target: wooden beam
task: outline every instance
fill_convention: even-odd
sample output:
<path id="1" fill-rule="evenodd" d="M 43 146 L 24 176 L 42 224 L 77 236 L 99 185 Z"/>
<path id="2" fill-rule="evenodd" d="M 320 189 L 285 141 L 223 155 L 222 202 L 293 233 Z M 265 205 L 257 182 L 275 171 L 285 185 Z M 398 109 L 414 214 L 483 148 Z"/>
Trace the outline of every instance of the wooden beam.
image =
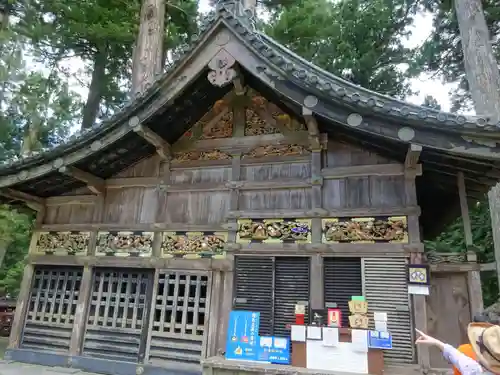
<path id="1" fill-rule="evenodd" d="M 70 176 L 85 183 L 90 190 L 96 194 L 100 194 L 104 192 L 105 188 L 105 180 L 102 179 L 87 172 L 78 169 L 72 166 L 64 166 L 59 168 L 59 172 L 66 175 Z"/>
<path id="2" fill-rule="evenodd" d="M 171 160 L 172 153 L 170 144 L 166 141 L 160 136 L 150 129 L 141 125 L 139 118 L 135 116 L 129 119 L 129 124 L 134 132 L 140 136 L 145 140 L 156 148 L 156 153 L 160 156 L 162 160 Z"/>
<path id="3" fill-rule="evenodd" d="M 392 164 L 363 165 L 355 166 L 325 168 L 321 170 L 322 177 L 326 179 L 337 179 L 351 177 L 378 176 L 401 176 L 407 174 L 407 172 L 402 164 Z M 421 165 L 417 165 L 414 171 L 414 175 L 418 176 L 422 174 L 422 170 Z"/>
<path id="4" fill-rule="evenodd" d="M 321 144 L 319 138 L 319 130 L 317 122 L 313 115 L 312 111 L 308 108 L 302 106 L 302 112 L 305 123 L 306 123 L 309 135 L 309 140 L 310 146 L 312 150 L 321 150 Z"/>
<path id="5" fill-rule="evenodd" d="M 406 155 L 405 164 L 406 169 L 414 169 L 417 167 L 419 158 L 422 150 L 422 146 L 414 144 L 410 144 Z"/>
<path id="6" fill-rule="evenodd" d="M 465 180 L 463 172 L 458 172 L 457 177 L 458 190 L 459 194 L 460 206 L 461 214 L 463 222 L 465 236 L 465 240 L 467 248 L 472 247 L 473 245 L 472 232 L 470 220 L 469 211 L 466 192 Z"/>
<path id="7" fill-rule="evenodd" d="M 49 206 L 72 205 L 70 204 L 87 205 L 92 205 L 96 203 L 98 199 L 98 197 L 94 195 L 75 195 L 73 196 L 57 196 L 46 198 L 46 205 Z"/>
<path id="8" fill-rule="evenodd" d="M 239 65 L 238 67 L 236 63 L 234 67 L 233 65 L 233 69 L 236 71 L 236 75 L 233 79 L 234 91 L 237 96 L 241 96 L 245 94 L 245 87 L 243 77 L 239 68 Z"/>
<path id="9" fill-rule="evenodd" d="M 496 262 L 491 262 L 489 263 L 484 263 L 479 265 L 480 271 L 496 271 L 497 267 Z"/>
<path id="10" fill-rule="evenodd" d="M 9 188 L 0 189 L 0 196 L 6 197 L 6 198 L 23 202 L 29 207 L 36 211 L 40 211 L 44 207 L 45 203 L 45 199 L 40 197 L 35 196 L 27 193 Z"/>

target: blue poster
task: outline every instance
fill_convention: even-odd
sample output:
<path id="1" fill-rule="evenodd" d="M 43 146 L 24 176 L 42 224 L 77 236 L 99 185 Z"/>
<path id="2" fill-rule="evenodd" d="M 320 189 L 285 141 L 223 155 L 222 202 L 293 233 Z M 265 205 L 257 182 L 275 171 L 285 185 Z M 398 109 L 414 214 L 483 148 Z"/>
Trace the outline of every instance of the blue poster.
<path id="1" fill-rule="evenodd" d="M 368 339 L 369 337 L 368 346 L 369 348 L 380 349 L 391 349 L 393 348 L 392 341 L 392 336 L 389 332 L 373 331 L 369 331 Z"/>
<path id="2" fill-rule="evenodd" d="M 258 361 L 269 362 L 275 364 L 290 364 L 290 339 L 287 337 L 283 337 L 261 336 L 259 339 L 259 344 Z"/>
<path id="3" fill-rule="evenodd" d="M 242 360 L 255 361 L 258 357 L 258 348 L 259 336 L 258 338 L 260 313 L 247 311 L 231 311 L 230 314 L 227 334 L 226 347 L 226 359 L 231 360 Z"/>

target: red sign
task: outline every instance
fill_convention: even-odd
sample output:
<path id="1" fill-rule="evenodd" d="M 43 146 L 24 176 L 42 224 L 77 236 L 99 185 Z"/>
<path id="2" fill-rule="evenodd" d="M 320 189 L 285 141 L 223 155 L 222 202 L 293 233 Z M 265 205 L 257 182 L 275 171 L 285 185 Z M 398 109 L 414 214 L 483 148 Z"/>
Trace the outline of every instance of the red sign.
<path id="1" fill-rule="evenodd" d="M 342 313 L 340 309 L 329 308 L 328 311 L 328 315 L 327 324 L 328 326 L 339 327 L 339 329 L 342 325 Z"/>

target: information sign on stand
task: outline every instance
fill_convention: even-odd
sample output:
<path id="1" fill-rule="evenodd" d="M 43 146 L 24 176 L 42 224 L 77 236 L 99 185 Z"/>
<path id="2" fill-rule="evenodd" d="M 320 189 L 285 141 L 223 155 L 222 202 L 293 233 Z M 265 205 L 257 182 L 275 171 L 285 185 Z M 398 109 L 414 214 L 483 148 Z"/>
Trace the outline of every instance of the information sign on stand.
<path id="1" fill-rule="evenodd" d="M 290 364 L 290 339 L 282 337 L 262 336 L 259 341 L 259 348 L 258 361 L 264 362 L 268 362 L 274 364 Z"/>
<path id="2" fill-rule="evenodd" d="M 230 314 L 227 334 L 226 347 L 226 359 L 231 360 L 241 360 L 254 361 L 258 359 L 259 343 L 259 338 L 258 334 L 259 330 L 260 313 L 248 311 L 231 311 Z"/>
<path id="3" fill-rule="evenodd" d="M 393 348 L 392 341 L 392 336 L 389 332 L 375 331 L 369 331 L 368 340 L 368 346 L 369 348 L 378 349 L 391 349 Z"/>

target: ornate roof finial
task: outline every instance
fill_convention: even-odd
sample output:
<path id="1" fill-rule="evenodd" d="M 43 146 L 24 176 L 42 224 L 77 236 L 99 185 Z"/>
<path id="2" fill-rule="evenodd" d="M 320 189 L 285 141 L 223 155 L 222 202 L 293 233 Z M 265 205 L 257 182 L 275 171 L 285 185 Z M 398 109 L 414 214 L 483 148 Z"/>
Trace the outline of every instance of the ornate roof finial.
<path id="1" fill-rule="evenodd" d="M 224 9 L 225 10 L 230 12 L 234 16 L 249 26 L 255 27 L 256 5 L 256 0 L 216 0 L 215 3 L 216 11 L 218 12 Z"/>

